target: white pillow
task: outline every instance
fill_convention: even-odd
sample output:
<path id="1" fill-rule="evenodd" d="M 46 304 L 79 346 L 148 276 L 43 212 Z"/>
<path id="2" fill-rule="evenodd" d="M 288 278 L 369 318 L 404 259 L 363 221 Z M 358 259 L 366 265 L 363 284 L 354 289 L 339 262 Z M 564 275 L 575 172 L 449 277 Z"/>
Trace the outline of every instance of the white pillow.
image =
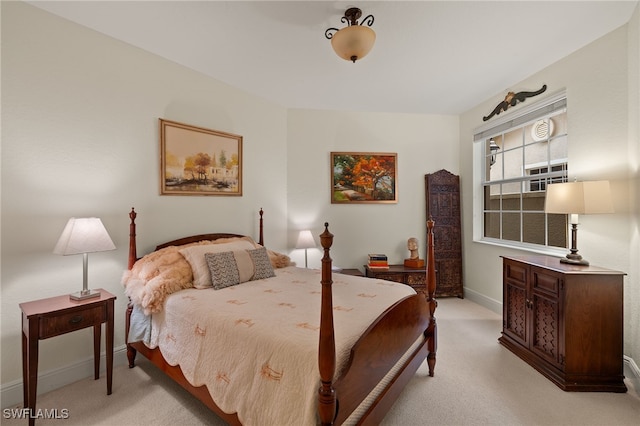
<path id="1" fill-rule="evenodd" d="M 214 243 L 210 244 L 191 246 L 182 249 L 178 251 L 183 255 L 190 265 L 192 270 L 194 279 L 193 283 L 195 288 L 202 289 L 213 287 L 209 268 L 205 258 L 205 253 L 215 253 L 238 250 L 251 250 L 256 247 L 250 241 L 244 240 L 237 240 L 232 242 L 217 244 Z"/>

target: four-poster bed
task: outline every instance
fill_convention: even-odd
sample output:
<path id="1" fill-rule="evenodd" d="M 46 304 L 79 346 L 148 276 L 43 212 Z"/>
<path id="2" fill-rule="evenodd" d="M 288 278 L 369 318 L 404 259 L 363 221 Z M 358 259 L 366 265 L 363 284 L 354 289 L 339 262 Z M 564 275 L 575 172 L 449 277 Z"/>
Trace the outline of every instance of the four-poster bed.
<path id="1" fill-rule="evenodd" d="M 437 332 L 434 314 L 437 304 L 435 298 L 435 273 L 433 253 L 433 221 L 428 221 L 427 282 L 424 295 L 402 284 L 337 274 L 332 276 L 330 249 L 334 239 L 326 224 L 320 238 L 324 253 L 321 272 L 288 266 L 274 269 L 273 275 L 231 286 L 222 284 L 219 290 L 191 288 L 187 285 L 175 287 L 156 304 L 147 300 L 165 291 L 166 283 L 143 295 L 146 286 L 170 269 L 172 261 L 158 261 L 161 253 L 169 251 L 169 255 L 191 251 L 225 250 L 228 244 L 239 244 L 248 252 L 264 250 L 263 213 L 260 209 L 260 234 L 256 250 L 244 248 L 249 238 L 236 234 L 222 233 L 191 236 L 158 245 L 155 251 L 138 260 L 136 248 L 136 212 L 132 209 L 130 217 L 129 269 L 122 280 L 131 302 L 126 311 L 127 355 L 132 368 L 137 352 L 142 354 L 229 424 L 259 424 L 258 418 L 242 411 L 242 404 L 237 402 L 245 388 L 234 394 L 232 405 L 218 388 L 235 385 L 234 378 L 247 372 L 227 370 L 219 366 L 210 379 L 199 377 L 193 372 L 207 369 L 215 360 L 190 368 L 191 360 L 182 358 L 185 352 L 198 352 L 197 358 L 214 359 L 238 344 L 242 355 L 231 355 L 234 365 L 250 365 L 254 357 L 267 356 L 270 362 L 258 365 L 260 380 L 284 386 L 298 368 L 310 380 L 316 396 L 311 399 L 312 416 L 296 414 L 295 422 L 330 424 L 376 424 L 380 422 L 407 383 L 426 358 L 433 377 L 436 358 Z M 319 326 L 316 316 L 305 321 L 296 316 L 294 331 L 282 334 L 295 335 L 292 342 L 285 342 L 279 334 L 270 336 L 272 329 L 285 329 L 289 325 L 276 314 L 264 314 L 277 324 L 260 325 L 263 320 L 257 312 L 249 311 L 254 294 L 258 294 L 260 312 L 271 303 L 270 297 L 277 297 L 273 304 L 292 312 L 299 304 L 302 311 L 319 312 Z M 289 400 L 288 404 L 259 407 L 260 400 L 281 390 L 264 386 L 257 395 L 252 395 L 250 405 L 258 405 L 257 410 L 272 412 L 275 419 L 286 424 L 287 412 L 309 402 Z M 212 321 L 200 317 L 196 299 L 205 299 L 206 311 L 229 311 L 236 326 L 229 336 L 217 329 L 218 324 L 227 321 L 223 316 Z M 175 331 L 186 325 L 195 328 L 200 337 L 215 338 L 215 343 L 192 350 L 181 346 L 183 333 Z M 269 353 L 272 339 L 281 352 L 291 352 L 296 359 L 277 363 L 281 353 Z M 144 330 L 146 338 L 141 338 L 132 318 L 145 317 L 151 331 Z M 313 357 L 308 351 L 298 356 L 299 347 L 308 339 L 314 340 Z M 293 382 L 296 392 L 303 396 L 310 384 Z M 288 291 L 299 291 L 304 299 L 284 299 Z M 151 278 L 146 282 L 130 276 L 146 271 Z M 230 252 L 219 254 L 205 253 L 207 261 Z M 276 264 L 278 253 L 269 252 L 271 264 Z M 179 306 L 186 301 L 193 304 L 183 308 L 187 313 L 179 313 Z M 216 281 L 215 266 L 209 263 L 212 281 Z M 354 335 L 346 321 L 360 328 Z M 254 351 L 247 342 L 255 340 L 259 348 Z M 171 322 L 179 322 L 178 327 L 166 332 Z M 148 316 L 142 314 L 138 304 L 143 305 Z M 246 329 L 259 335 L 244 335 Z M 307 372 L 311 362 L 315 372 Z M 189 271 L 195 278 L 195 265 Z M 237 324 L 247 325 L 240 332 Z M 306 367 L 293 366 L 299 362 Z M 279 369 L 275 365 L 287 365 Z"/>

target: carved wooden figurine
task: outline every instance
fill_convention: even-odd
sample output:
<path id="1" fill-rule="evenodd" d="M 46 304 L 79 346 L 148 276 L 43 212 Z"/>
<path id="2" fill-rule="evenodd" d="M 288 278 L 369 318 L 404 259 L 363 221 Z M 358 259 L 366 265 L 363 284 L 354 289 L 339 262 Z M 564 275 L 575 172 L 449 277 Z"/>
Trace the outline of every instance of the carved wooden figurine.
<path id="1" fill-rule="evenodd" d="M 410 252 L 410 257 L 404 260 L 404 266 L 411 268 L 422 268 L 425 264 L 424 259 L 419 259 L 418 246 L 418 239 L 414 237 L 410 237 L 407 242 L 407 247 Z"/>

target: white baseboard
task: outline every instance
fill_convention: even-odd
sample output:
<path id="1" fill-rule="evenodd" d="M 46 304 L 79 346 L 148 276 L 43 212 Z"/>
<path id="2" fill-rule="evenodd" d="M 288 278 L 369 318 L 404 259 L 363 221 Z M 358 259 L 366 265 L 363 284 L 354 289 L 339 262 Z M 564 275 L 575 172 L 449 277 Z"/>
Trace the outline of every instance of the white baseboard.
<path id="1" fill-rule="evenodd" d="M 94 361 L 92 357 L 67 366 L 41 373 L 38 375 L 37 394 L 40 395 L 59 388 L 68 384 L 90 377 L 94 374 Z M 23 381 L 21 379 L 2 385 L 0 391 L 0 400 L 3 409 L 18 405 L 22 405 L 23 401 Z M 126 356 L 126 344 L 114 349 L 114 367 L 128 363 Z M 106 354 L 101 354 L 101 372 L 105 371 L 106 363 Z"/>
<path id="2" fill-rule="evenodd" d="M 640 369 L 633 359 L 632 358 L 625 355 L 624 357 L 623 355 L 624 361 L 629 368 L 633 375 L 635 376 L 634 379 L 639 380 L 640 380 Z"/>
<path id="3" fill-rule="evenodd" d="M 473 290 L 464 287 L 464 297 L 498 314 L 503 315 L 503 308 L 502 303 L 494 299 L 492 299 L 484 295 Z"/>

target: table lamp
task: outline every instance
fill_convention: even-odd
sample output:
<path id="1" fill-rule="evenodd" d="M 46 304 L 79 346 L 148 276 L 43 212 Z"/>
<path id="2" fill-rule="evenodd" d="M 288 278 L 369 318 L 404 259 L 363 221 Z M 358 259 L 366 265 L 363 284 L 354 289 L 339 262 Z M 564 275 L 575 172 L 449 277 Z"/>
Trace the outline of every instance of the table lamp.
<path id="1" fill-rule="evenodd" d="M 305 268 L 309 267 L 308 266 L 307 257 L 307 249 L 316 247 L 316 243 L 310 230 L 302 230 L 299 234 L 296 246 L 296 249 L 305 249 Z"/>
<path id="2" fill-rule="evenodd" d="M 561 258 L 559 262 L 578 265 L 589 265 L 588 261 L 582 258 L 577 249 L 577 236 L 578 214 L 592 214 L 613 213 L 613 209 L 610 191 L 610 186 L 608 181 L 589 181 L 585 182 L 557 183 L 548 185 L 546 191 L 545 212 L 556 214 L 569 214 L 571 226 L 571 246 L 570 253 L 565 258 Z"/>
<path id="3" fill-rule="evenodd" d="M 88 253 L 113 250 L 115 246 L 104 226 L 99 218 L 71 218 L 64 229 L 53 251 L 54 254 L 66 255 L 83 254 L 83 286 L 82 291 L 70 294 L 71 300 L 82 300 L 100 296 L 100 292 L 88 289 L 87 275 L 88 265 Z"/>

